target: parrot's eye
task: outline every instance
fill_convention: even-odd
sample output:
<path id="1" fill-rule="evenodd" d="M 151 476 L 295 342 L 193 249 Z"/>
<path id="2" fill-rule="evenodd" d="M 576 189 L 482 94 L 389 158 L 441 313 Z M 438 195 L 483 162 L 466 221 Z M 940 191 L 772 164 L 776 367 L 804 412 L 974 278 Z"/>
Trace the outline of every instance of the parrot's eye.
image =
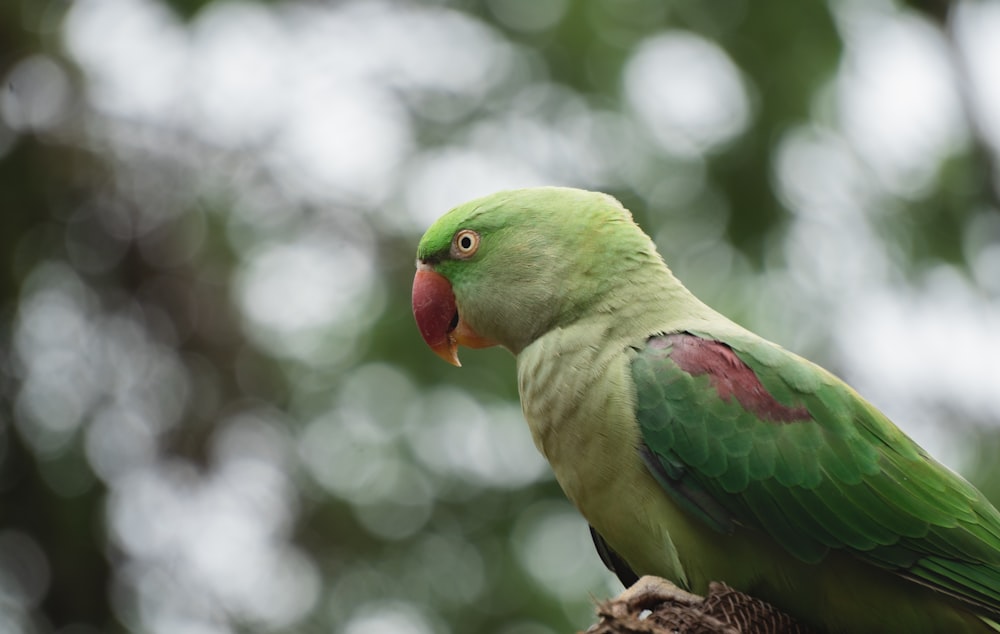
<path id="1" fill-rule="evenodd" d="M 453 238 L 451 250 L 453 257 L 460 259 L 465 259 L 470 257 L 476 253 L 480 244 L 480 235 L 475 231 L 468 229 L 464 229 L 457 232 Z"/>

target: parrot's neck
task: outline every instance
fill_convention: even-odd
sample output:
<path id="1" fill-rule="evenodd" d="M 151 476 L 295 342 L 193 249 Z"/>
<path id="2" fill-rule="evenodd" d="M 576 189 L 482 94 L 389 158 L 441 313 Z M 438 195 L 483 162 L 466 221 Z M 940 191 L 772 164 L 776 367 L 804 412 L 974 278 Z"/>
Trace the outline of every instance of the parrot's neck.
<path id="1" fill-rule="evenodd" d="M 652 272 L 648 267 L 636 272 L 626 271 L 607 292 L 599 295 L 585 313 L 572 324 L 577 336 L 593 345 L 617 347 L 621 348 L 642 346 L 649 337 L 659 334 L 687 330 L 704 330 L 708 325 L 715 327 L 732 322 L 702 302 L 677 280 L 661 260 Z"/>
<path id="2" fill-rule="evenodd" d="M 655 275 L 635 275 L 619 280 L 611 292 L 598 296 L 585 313 L 548 331 L 518 353 L 519 390 L 523 408 L 537 446 L 550 461 L 558 461 L 556 454 L 566 451 L 565 439 L 579 436 L 581 421 L 600 425 L 602 417 L 578 416 L 579 404 L 611 398 L 609 389 L 619 401 L 622 394 L 631 394 L 634 390 L 627 367 L 632 357 L 651 336 L 678 331 L 727 333 L 740 328 L 696 298 L 673 276 L 661 261 Z M 640 272 L 650 273 L 648 267 Z"/>

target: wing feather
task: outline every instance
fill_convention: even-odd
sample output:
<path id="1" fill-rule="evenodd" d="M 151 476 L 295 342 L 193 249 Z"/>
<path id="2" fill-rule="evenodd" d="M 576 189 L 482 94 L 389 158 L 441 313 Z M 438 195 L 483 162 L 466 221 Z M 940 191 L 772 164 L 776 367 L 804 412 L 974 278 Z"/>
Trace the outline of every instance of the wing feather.
<path id="1" fill-rule="evenodd" d="M 821 562 L 831 550 L 846 551 L 863 560 L 960 599 L 992 618 L 1000 617 L 1000 513 L 975 488 L 933 459 L 848 386 L 817 366 L 760 339 L 716 341 L 702 333 L 675 333 L 653 338 L 632 362 L 638 418 L 644 444 L 644 460 L 665 490 L 717 530 L 730 531 L 735 523 L 765 532 L 803 562 Z"/>

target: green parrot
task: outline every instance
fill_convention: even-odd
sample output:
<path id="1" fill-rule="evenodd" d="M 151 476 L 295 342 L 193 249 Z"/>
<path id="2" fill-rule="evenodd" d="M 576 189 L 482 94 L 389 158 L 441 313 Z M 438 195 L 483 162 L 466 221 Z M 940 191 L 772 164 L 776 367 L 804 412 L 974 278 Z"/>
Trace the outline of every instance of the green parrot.
<path id="1" fill-rule="evenodd" d="M 804 623 L 825 632 L 1000 632 L 1000 513 L 976 488 L 932 458 L 854 390 L 824 369 L 742 328 L 697 299 L 671 273 L 651 241 L 617 200 L 602 193 L 547 187 L 501 192 L 458 206 L 439 219 L 420 240 L 412 297 L 415 319 L 424 341 L 443 359 L 458 366 L 457 347 L 502 346 L 515 355 L 522 408 L 535 443 L 550 464 L 563 491 L 589 523 L 601 558 L 627 586 L 641 575 L 656 575 L 699 595 L 715 580 L 771 603 Z"/>

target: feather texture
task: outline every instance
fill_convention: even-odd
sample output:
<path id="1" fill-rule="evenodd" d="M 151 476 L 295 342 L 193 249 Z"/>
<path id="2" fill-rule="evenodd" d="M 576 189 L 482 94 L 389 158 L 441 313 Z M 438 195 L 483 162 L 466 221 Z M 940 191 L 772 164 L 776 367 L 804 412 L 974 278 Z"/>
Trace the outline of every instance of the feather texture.
<path id="1" fill-rule="evenodd" d="M 691 333 L 676 333 L 652 338 L 631 362 L 637 396 L 636 414 L 645 447 L 642 456 L 668 494 L 717 531 L 736 524 L 763 531 L 803 563 L 820 563 L 835 549 L 954 597 L 987 616 L 1000 619 L 1000 514 L 976 489 L 928 456 L 879 412 L 843 383 L 811 363 L 762 340 L 748 337 L 724 342 Z"/>

